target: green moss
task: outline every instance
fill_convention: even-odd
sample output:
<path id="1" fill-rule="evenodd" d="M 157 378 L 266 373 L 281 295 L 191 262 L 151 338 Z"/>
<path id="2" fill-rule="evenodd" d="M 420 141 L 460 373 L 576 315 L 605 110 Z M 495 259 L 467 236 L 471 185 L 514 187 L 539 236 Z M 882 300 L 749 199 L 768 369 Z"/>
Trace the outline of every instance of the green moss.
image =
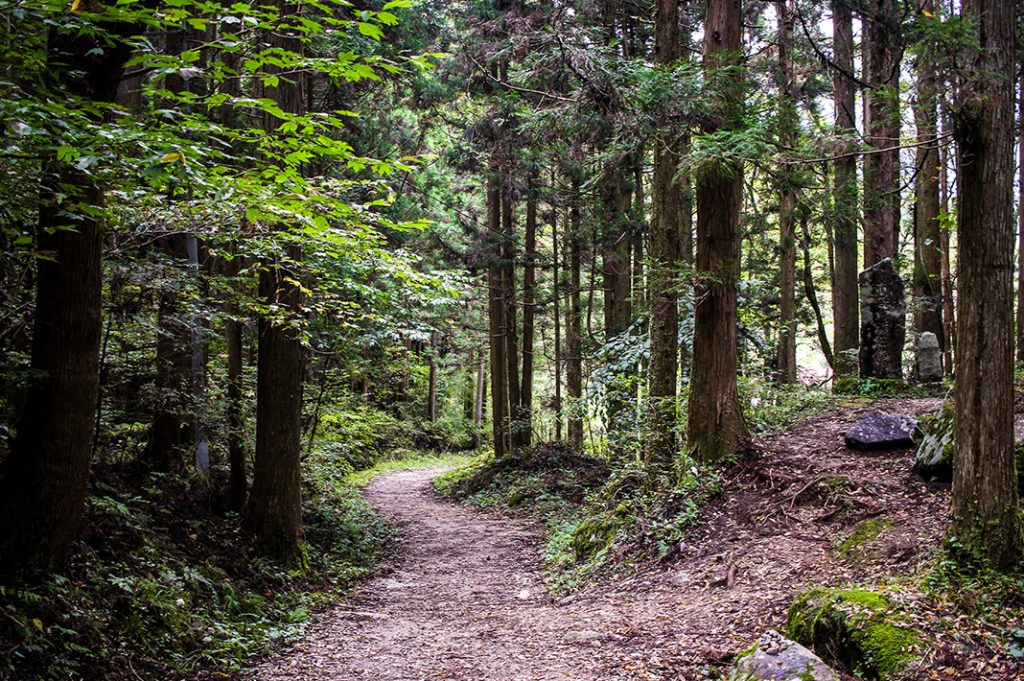
<path id="1" fill-rule="evenodd" d="M 832 551 L 835 555 L 845 558 L 857 557 L 861 553 L 860 549 L 873 542 L 885 529 L 892 526 L 892 522 L 877 518 L 860 521 L 854 528 L 848 536 L 834 545 Z"/>
<path id="2" fill-rule="evenodd" d="M 921 635 L 916 631 L 900 626 L 892 612 L 894 607 L 889 599 L 872 591 L 857 589 L 842 590 L 818 587 L 800 594 L 791 606 L 787 616 L 787 634 L 794 640 L 813 649 L 824 658 L 841 662 L 857 673 L 867 678 L 883 680 L 893 677 L 917 657 L 915 650 L 921 645 Z"/>

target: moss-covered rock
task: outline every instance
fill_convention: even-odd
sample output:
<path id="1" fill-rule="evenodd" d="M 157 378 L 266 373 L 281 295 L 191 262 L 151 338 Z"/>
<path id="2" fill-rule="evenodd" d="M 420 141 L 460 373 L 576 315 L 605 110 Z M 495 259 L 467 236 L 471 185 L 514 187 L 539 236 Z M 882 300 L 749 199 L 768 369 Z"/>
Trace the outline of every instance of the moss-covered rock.
<path id="1" fill-rule="evenodd" d="M 826 659 L 840 662 L 856 673 L 866 678 L 884 681 L 893 677 L 918 657 L 921 635 L 916 631 L 901 624 L 893 613 L 893 605 L 887 597 L 870 591 L 854 589 L 845 590 L 820 587 L 801 593 L 790 607 L 787 618 L 787 635 L 795 641 L 811 648 Z"/>
<path id="2" fill-rule="evenodd" d="M 832 554 L 844 558 L 857 558 L 861 556 L 864 548 L 878 538 L 887 528 L 891 527 L 891 522 L 878 518 L 874 518 L 861 521 L 855 525 L 852 531 L 843 539 L 835 543 L 832 548 Z"/>
<path id="3" fill-rule="evenodd" d="M 955 414 L 953 400 L 945 402 L 938 411 L 919 420 L 919 434 L 915 462 L 915 470 L 928 480 L 947 482 L 952 481 L 955 448 L 954 443 L 954 420 Z M 1024 442 L 1017 441 L 1014 448 L 1016 460 L 1019 491 L 1024 494 Z"/>

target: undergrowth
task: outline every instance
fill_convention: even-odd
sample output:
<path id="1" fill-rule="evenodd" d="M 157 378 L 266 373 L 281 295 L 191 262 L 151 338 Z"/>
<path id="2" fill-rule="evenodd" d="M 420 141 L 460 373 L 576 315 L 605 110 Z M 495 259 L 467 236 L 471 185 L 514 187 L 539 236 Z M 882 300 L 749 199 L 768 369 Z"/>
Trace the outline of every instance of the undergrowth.
<path id="1" fill-rule="evenodd" d="M 676 547 L 702 506 L 719 491 L 718 474 L 682 459 L 674 474 L 653 482 L 638 465 L 612 469 L 606 461 L 580 454 L 561 444 L 540 444 L 524 452 L 498 459 L 486 455 L 441 476 L 435 482 L 435 489 L 445 496 L 464 500 L 474 505 L 538 519 L 544 523 L 549 536 L 542 555 L 549 570 L 549 586 L 555 594 L 573 591 L 602 576 L 637 563 L 665 556 Z"/>
<path id="2" fill-rule="evenodd" d="M 240 531 L 237 515 L 210 513 L 214 499 L 207 482 L 197 477 L 152 474 L 137 466 L 120 465 L 97 469 L 79 542 L 65 570 L 39 585 L 8 583 L 0 586 L 0 679 L 36 679 L 223 678 L 256 655 L 297 638 L 313 613 L 335 598 L 341 590 L 371 573 L 386 550 L 393 531 L 357 493 L 350 465 L 321 449 L 304 463 L 304 521 L 310 568 L 304 573 L 286 570 L 261 559 Z"/>

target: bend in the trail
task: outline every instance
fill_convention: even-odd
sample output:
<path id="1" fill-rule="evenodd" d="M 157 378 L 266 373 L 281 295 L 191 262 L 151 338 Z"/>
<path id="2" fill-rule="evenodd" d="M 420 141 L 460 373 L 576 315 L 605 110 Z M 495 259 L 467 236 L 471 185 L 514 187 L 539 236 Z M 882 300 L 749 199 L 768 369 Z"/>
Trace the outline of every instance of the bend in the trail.
<path id="1" fill-rule="evenodd" d="M 258 671 L 261 680 L 307 679 L 397 681 L 440 679 L 467 681 L 702 679 L 704 665 L 721 661 L 748 644 L 767 628 L 780 626 L 793 593 L 811 583 L 835 583 L 847 578 L 864 579 L 898 566 L 905 569 L 940 538 L 947 495 L 912 476 L 908 452 L 867 456 L 846 450 L 840 434 L 858 414 L 852 411 L 820 415 L 758 445 L 758 453 L 736 472 L 722 497 L 709 507 L 680 550 L 679 558 L 555 603 L 547 593 L 538 554 L 539 533 L 501 515 L 447 503 L 434 494 L 430 484 L 437 470 L 400 472 L 376 479 L 365 491 L 369 502 L 400 526 L 399 562 L 393 571 L 369 581 L 316 625 L 302 643 Z M 854 565 L 833 558 L 828 549 L 858 518 L 883 517 L 894 525 L 871 557 Z M 807 482 L 843 478 L 842 513 L 835 498 L 803 495 Z M 937 406 L 936 400 L 902 400 L 885 405 L 892 411 L 917 414 Z"/>

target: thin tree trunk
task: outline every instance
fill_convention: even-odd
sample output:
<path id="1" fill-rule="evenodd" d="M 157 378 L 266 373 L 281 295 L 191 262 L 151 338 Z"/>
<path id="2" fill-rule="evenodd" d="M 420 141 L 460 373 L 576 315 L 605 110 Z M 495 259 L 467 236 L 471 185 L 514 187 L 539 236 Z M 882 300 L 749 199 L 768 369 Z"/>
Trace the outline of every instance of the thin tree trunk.
<path id="1" fill-rule="evenodd" d="M 578 449 L 583 447 L 582 382 L 582 320 L 581 297 L 581 270 L 582 266 L 581 245 L 582 218 L 579 202 L 580 181 L 574 177 L 572 183 L 572 203 L 570 207 L 570 217 L 566 235 L 568 244 L 570 276 L 568 306 L 566 320 L 566 385 L 570 408 L 567 423 L 568 442 L 571 446 Z"/>
<path id="2" fill-rule="evenodd" d="M 502 257 L 503 253 L 501 226 L 501 196 L 497 168 L 492 165 L 487 191 L 488 222 L 489 238 L 493 241 L 487 275 L 488 289 L 488 310 L 492 411 L 492 424 L 495 456 L 500 458 L 511 451 L 508 404 L 508 362 L 506 356 L 505 312 Z"/>
<path id="3" fill-rule="evenodd" d="M 675 179 L 679 163 L 675 150 L 675 132 L 665 126 L 656 135 L 654 151 L 654 174 L 652 182 L 653 215 L 650 236 L 650 267 L 649 276 L 651 295 L 649 331 L 650 343 L 650 362 L 648 374 L 648 406 L 644 455 L 646 465 L 653 470 L 670 471 L 676 453 L 678 326 L 679 319 L 676 269 L 680 254 L 680 220 L 682 197 Z M 659 0 L 656 7 L 655 28 L 655 62 L 660 65 L 672 65 L 679 57 L 679 0 Z"/>
<path id="4" fill-rule="evenodd" d="M 522 370 L 520 397 L 522 438 L 521 446 L 529 445 L 532 432 L 532 414 L 534 371 L 534 352 L 536 289 L 536 266 L 537 254 L 536 250 L 537 216 L 537 169 L 531 169 L 528 179 L 524 251 L 523 287 Z"/>
<path id="5" fill-rule="evenodd" d="M 555 440 L 560 442 L 563 438 L 562 378 L 563 360 L 562 352 L 561 305 L 562 288 L 560 279 L 561 273 L 560 268 L 559 237 L 557 209 L 552 205 L 550 214 L 552 235 L 552 262 L 553 276 L 552 281 L 554 336 L 554 399 L 555 421 Z"/>
<path id="6" fill-rule="evenodd" d="M 714 462 L 731 453 L 747 435 L 737 389 L 737 281 L 740 264 L 740 213 L 743 197 L 742 164 L 735 161 L 719 160 L 702 169 L 697 178 L 697 235 L 694 350 L 688 417 L 689 445 L 701 462 Z M 734 66 L 741 47 L 742 23 L 742 3 L 738 0 L 708 0 L 704 49 L 706 80 L 724 87 L 716 103 L 727 130 L 739 124 L 740 108 L 736 70 L 723 71 L 721 67 Z"/>
<path id="7" fill-rule="evenodd" d="M 795 289 L 796 285 L 796 251 L 795 226 L 796 192 L 793 179 L 793 171 L 786 165 L 779 177 L 779 205 L 780 317 L 776 356 L 776 381 L 780 384 L 795 384 L 797 380 L 796 349 L 796 337 L 797 331 Z M 797 129 L 798 123 L 795 97 L 792 92 L 793 80 L 793 33 L 795 12 L 790 0 L 777 0 L 779 29 L 776 86 L 779 99 L 779 140 L 782 148 L 790 149 L 796 146 Z"/>
<path id="8" fill-rule="evenodd" d="M 944 348 L 944 336 L 941 268 L 942 260 L 939 215 L 940 210 L 938 142 L 917 146 L 914 216 L 914 270 L 913 283 L 915 331 L 917 335 L 927 332 L 935 334 L 939 341 L 940 348 Z M 918 58 L 917 63 L 917 95 L 914 102 L 914 114 L 919 142 L 935 139 L 937 135 L 937 75 L 935 67 L 928 59 Z M 920 13 L 926 17 L 934 14 L 933 0 L 921 0 Z"/>
<path id="9" fill-rule="evenodd" d="M 189 441 L 190 433 L 186 416 L 189 410 L 188 389 L 192 367 L 190 352 L 190 330 L 184 319 L 179 293 L 174 285 L 166 284 L 159 289 L 157 306 L 156 371 L 157 405 L 151 422 L 146 455 L 147 461 L 154 470 L 165 472 L 177 469 L 182 465 L 182 455 Z M 186 267 L 188 255 L 186 234 L 179 233 L 163 236 L 157 242 L 157 247 L 170 262 L 162 266 L 168 277 L 179 278 L 178 266 Z"/>
<path id="10" fill-rule="evenodd" d="M 231 306 L 225 326 L 225 343 L 227 355 L 227 398 L 229 483 L 227 497 L 227 506 L 230 510 L 239 511 L 243 508 L 247 487 L 246 459 L 243 444 L 242 396 L 243 354 L 243 326 L 238 317 L 240 312 L 235 306 Z M 241 259 L 236 256 L 228 265 L 228 273 L 232 276 L 237 276 L 240 272 Z"/>
<path id="11" fill-rule="evenodd" d="M 1019 193 L 1018 198 L 1017 223 L 1018 231 L 1018 258 L 1016 351 L 1017 362 L 1024 365 L 1024 72 L 1020 80 L 1020 92 L 1018 106 L 1018 121 L 1019 131 L 1017 152 L 1019 173 L 1018 184 Z"/>
<path id="12" fill-rule="evenodd" d="M 949 534 L 967 565 L 981 559 L 999 568 L 1013 568 L 1021 558 L 1021 531 L 1014 458 L 1013 315 L 1013 146 L 1015 9 L 1011 1 L 963 0 L 963 14 L 977 23 L 979 50 L 959 94 L 955 132 L 961 161 L 959 170 L 958 269 L 959 308 L 957 369 L 955 376 L 955 452 Z"/>
<path id="13" fill-rule="evenodd" d="M 829 367 L 835 367 L 835 361 L 833 352 L 826 329 L 821 308 L 818 301 L 814 284 L 811 254 L 810 255 L 811 235 L 808 223 L 808 216 L 805 211 L 801 216 L 803 264 L 803 282 L 805 295 L 815 316 L 818 337 L 821 348 Z"/>
<path id="14" fill-rule="evenodd" d="M 437 367 L 435 354 L 436 348 L 436 337 L 432 332 L 430 343 L 430 353 L 428 365 L 428 392 L 427 417 L 430 423 L 436 422 L 437 418 Z"/>
<path id="15" fill-rule="evenodd" d="M 484 405 L 486 389 L 486 379 L 484 351 L 482 347 L 477 354 L 474 408 L 473 416 L 474 428 L 472 440 L 474 450 L 481 446 L 481 439 L 480 435 L 484 416 Z"/>
<path id="16" fill-rule="evenodd" d="M 529 445 L 529 430 L 524 428 L 524 419 L 521 390 L 515 272 L 515 262 L 513 205 L 506 186 L 501 199 L 502 261 L 502 300 L 504 307 L 504 316 L 505 356 L 507 364 L 507 392 L 509 423 L 512 450 Z"/>
<path id="17" fill-rule="evenodd" d="M 942 294 L 943 303 L 944 351 L 944 371 L 947 376 L 952 375 L 954 366 L 955 342 L 955 316 L 952 280 L 952 270 L 950 254 L 950 230 L 943 227 L 940 231 Z M 949 204 L 947 172 L 947 147 L 943 144 L 939 147 L 940 171 L 940 204 L 942 213 L 948 215 L 950 211 Z M 944 118 L 940 117 L 939 121 L 945 134 Z"/>
<path id="18" fill-rule="evenodd" d="M 855 84 L 853 80 L 854 52 L 852 13 L 849 0 L 833 0 L 833 43 L 835 68 L 834 79 L 835 132 L 847 140 L 834 164 L 835 221 L 834 226 L 834 274 L 832 285 L 834 327 L 833 344 L 836 353 L 857 349 L 859 345 L 858 254 L 857 224 L 858 212 L 857 157 L 851 153 L 856 147 Z"/>

